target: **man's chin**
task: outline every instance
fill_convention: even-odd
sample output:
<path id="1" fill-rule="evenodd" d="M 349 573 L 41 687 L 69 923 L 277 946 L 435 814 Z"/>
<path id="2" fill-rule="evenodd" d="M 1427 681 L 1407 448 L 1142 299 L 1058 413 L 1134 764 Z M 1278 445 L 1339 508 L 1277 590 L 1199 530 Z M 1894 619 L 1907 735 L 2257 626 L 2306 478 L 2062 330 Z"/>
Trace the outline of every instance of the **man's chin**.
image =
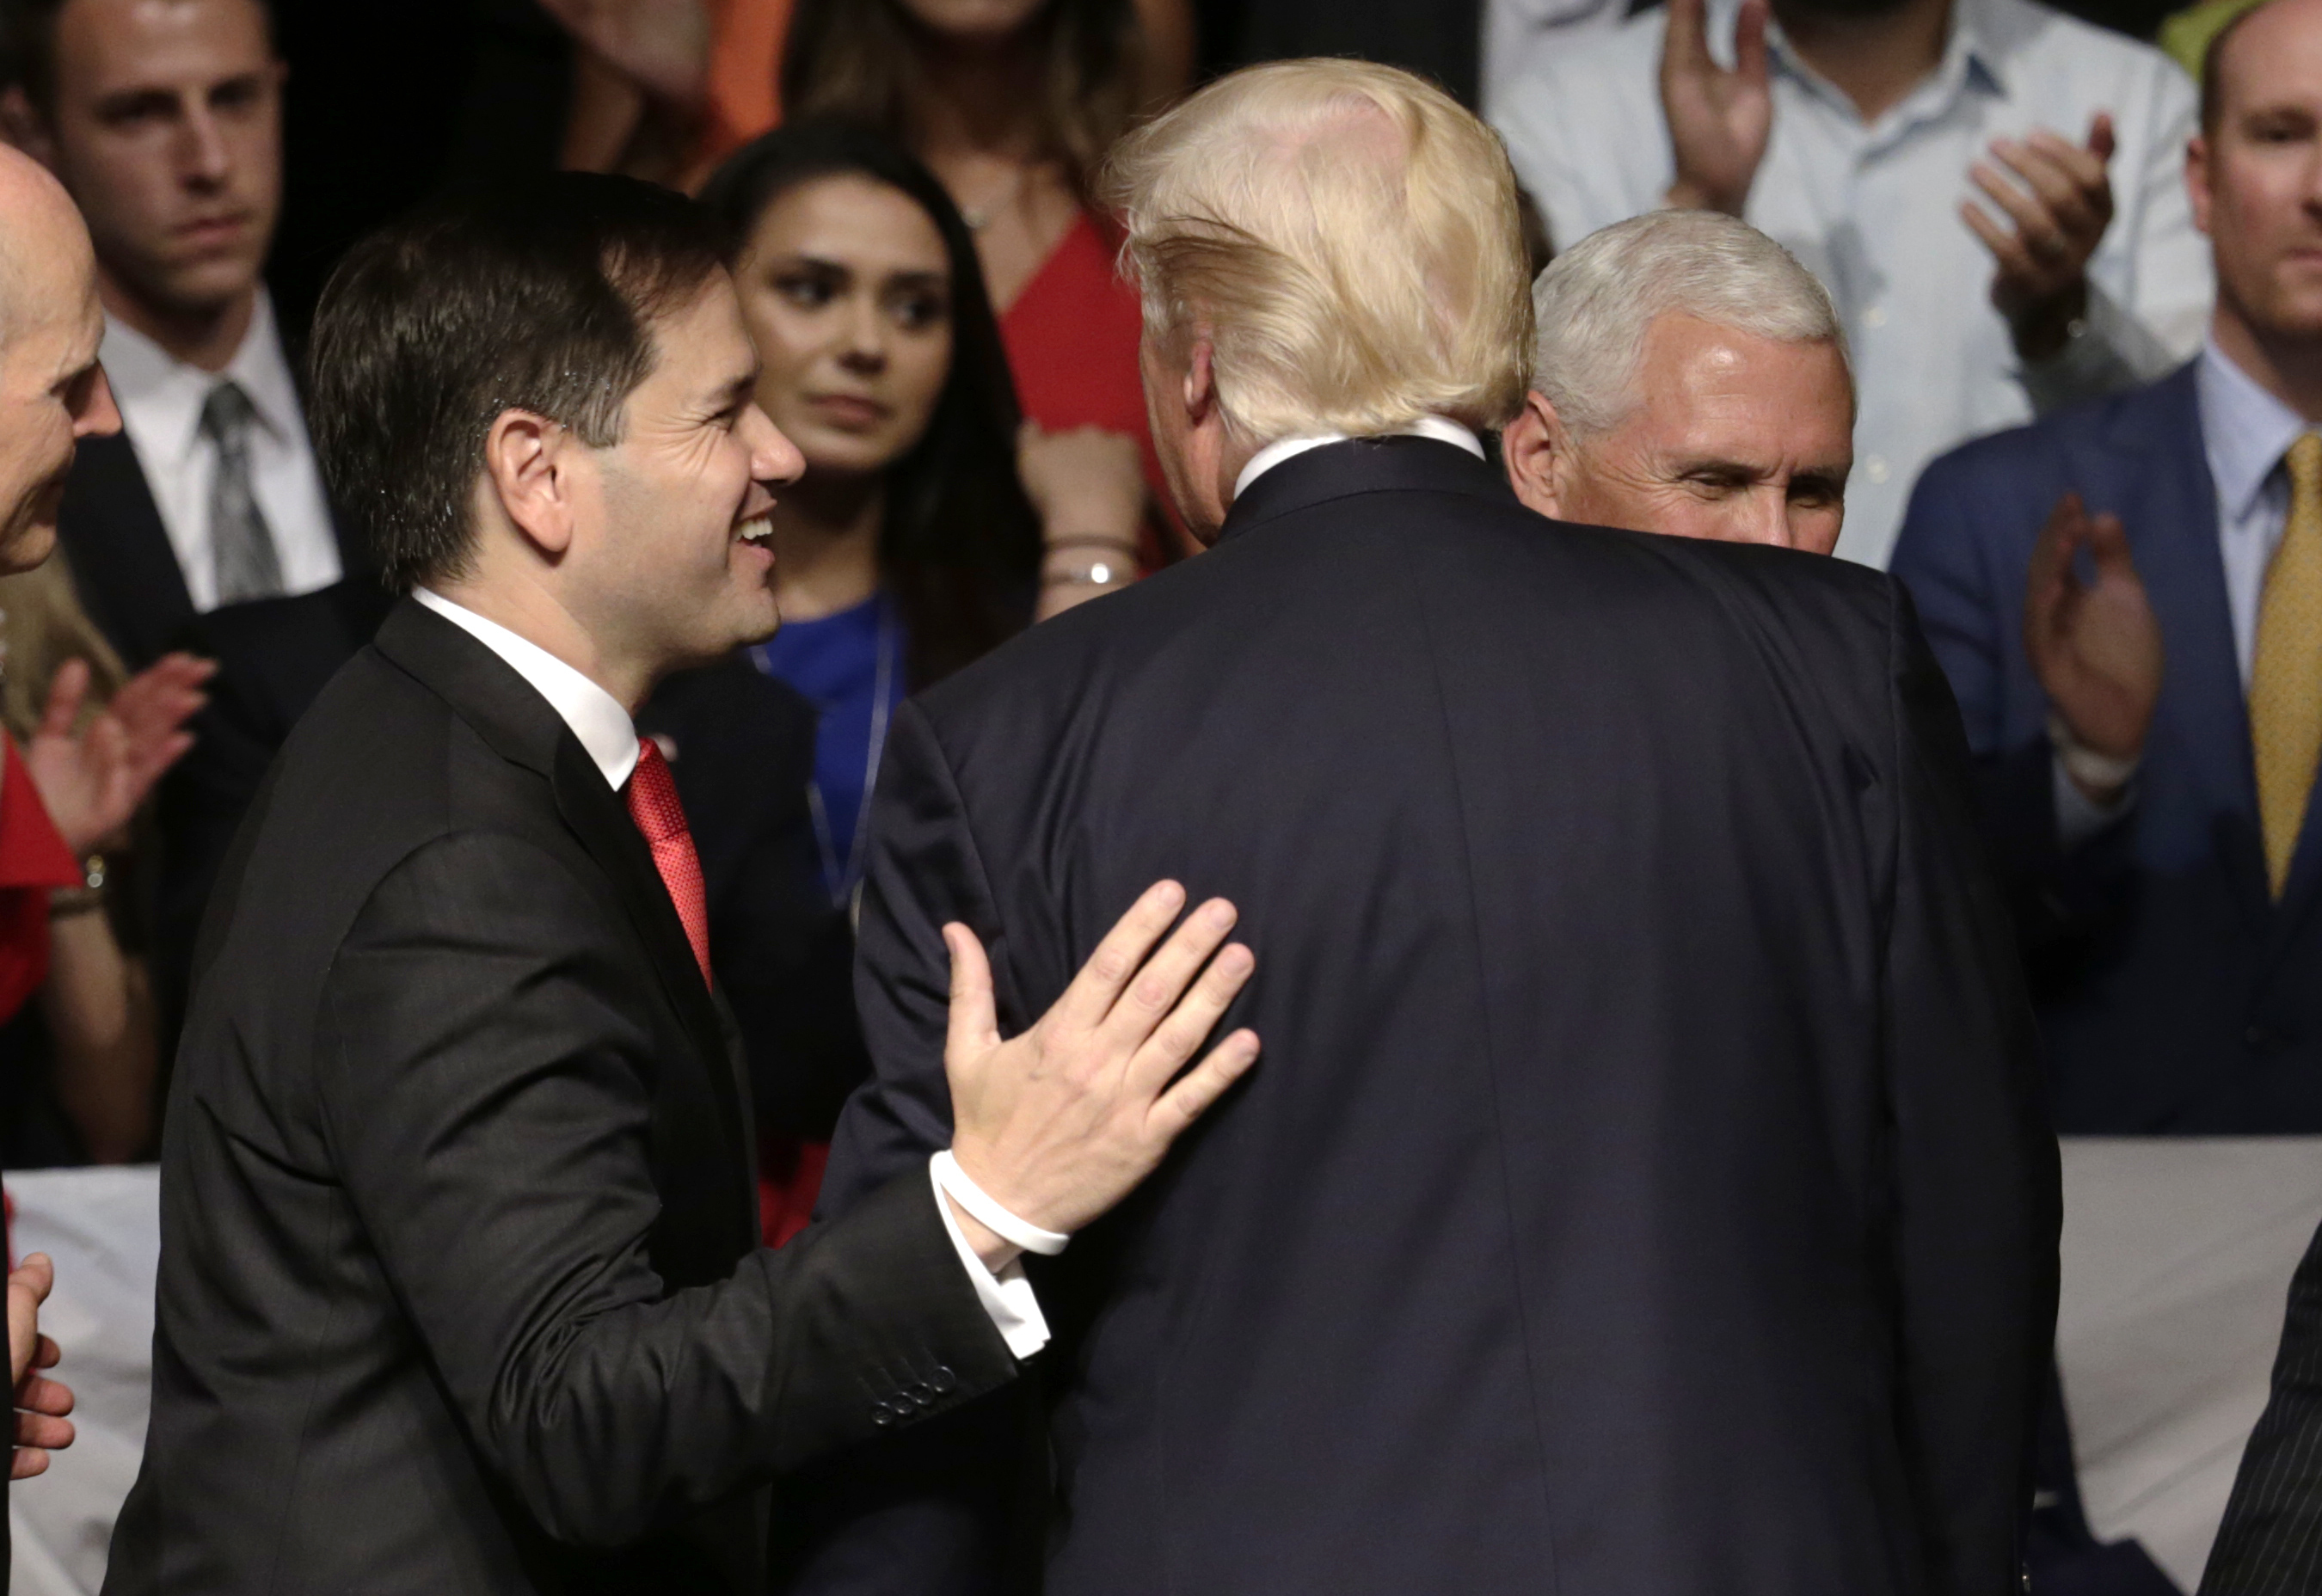
<path id="1" fill-rule="evenodd" d="M 0 575 L 14 575 L 32 570 L 46 561 L 55 551 L 58 541 L 56 524 L 51 519 L 23 523 L 0 535 Z"/>

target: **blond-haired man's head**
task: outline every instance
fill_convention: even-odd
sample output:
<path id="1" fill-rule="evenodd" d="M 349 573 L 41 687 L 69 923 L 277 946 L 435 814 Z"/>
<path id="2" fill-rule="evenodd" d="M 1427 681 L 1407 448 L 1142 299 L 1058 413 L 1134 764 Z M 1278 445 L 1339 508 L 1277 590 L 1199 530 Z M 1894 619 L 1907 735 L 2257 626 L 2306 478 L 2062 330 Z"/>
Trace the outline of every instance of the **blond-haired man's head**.
<path id="1" fill-rule="evenodd" d="M 1144 372 L 1157 446 L 1178 507 L 1199 535 L 1214 536 L 1241 465 L 1263 445 L 1292 436 L 1394 434 L 1431 415 L 1485 431 L 1508 421 L 1523 399 L 1531 316 L 1513 177 L 1495 134 L 1442 92 L 1403 71 L 1356 61 L 1315 59 L 1267 64 L 1224 78 L 1125 140 L 1108 166 L 1107 188 L 1122 214 L 1145 303 Z"/>

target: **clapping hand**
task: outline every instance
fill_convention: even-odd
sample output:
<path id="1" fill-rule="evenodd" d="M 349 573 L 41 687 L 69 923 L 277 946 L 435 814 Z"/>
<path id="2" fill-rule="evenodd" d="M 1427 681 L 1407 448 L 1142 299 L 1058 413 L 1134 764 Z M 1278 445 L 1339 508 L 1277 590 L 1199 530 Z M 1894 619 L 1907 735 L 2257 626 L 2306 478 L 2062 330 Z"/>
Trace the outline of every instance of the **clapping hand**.
<path id="1" fill-rule="evenodd" d="M 2117 515 L 2088 515 L 2078 495 L 2066 494 L 2054 507 L 2034 549 L 2027 584 L 2024 627 L 2027 652 L 2051 705 L 2080 744 L 2109 758 L 2132 760 L 2141 754 L 2162 682 L 2163 659 L 2161 634 Z M 2084 549 L 2092 559 L 2094 580 L 2083 586 L 2074 572 L 2075 556 Z M 2109 801 L 2114 792 L 2089 792 L 2098 802 Z"/>
<path id="2" fill-rule="evenodd" d="M 1998 140 L 1990 146 L 1992 162 L 1977 162 L 1969 174 L 1977 187 L 2014 224 L 2004 226 L 1971 199 L 1961 201 L 1961 215 L 1998 262 L 1990 289 L 1992 303 L 2008 321 L 2019 357 L 2036 363 L 2061 351 L 2073 322 L 2086 313 L 2086 270 L 2115 214 L 2107 168 L 2116 142 L 2110 115 L 2100 112 L 2093 119 L 2085 146 L 2076 147 L 2052 131 L 2038 128 L 2025 141 Z"/>
<path id="3" fill-rule="evenodd" d="M 954 923 L 943 931 L 953 965 L 946 1064 L 954 1107 L 954 1155 L 968 1176 L 1016 1217 L 1048 1230 L 1071 1234 L 1108 1210 L 1153 1171 L 1175 1138 L 1256 1062 L 1260 1044 L 1253 1031 L 1237 1030 L 1179 1077 L 1256 967 L 1248 948 L 1224 943 L 1237 915 L 1223 899 L 1205 902 L 1163 940 L 1186 898 L 1183 888 L 1166 880 L 1148 889 L 1109 933 L 1056 1004 L 1026 1033 L 1004 1041 L 997 1029 L 991 969 L 981 944 L 969 928 Z M 1014 1254 L 1013 1248 L 961 1212 L 962 1227 L 988 1265 L 998 1268 Z"/>
<path id="4" fill-rule="evenodd" d="M 1737 20 L 1734 68 L 1723 69 L 1712 58 L 1706 35 L 1705 0 L 1670 0 L 1659 78 L 1663 108 L 1671 140 L 1677 174 L 1666 198 L 1670 205 L 1741 215 L 1771 132 L 1772 104 L 1767 37 L 1769 0 L 1744 0 Z"/>
<path id="5" fill-rule="evenodd" d="M 206 700 L 201 688 L 215 672 L 215 663 L 173 652 L 125 683 L 105 708 L 76 731 L 90 680 L 86 661 L 69 659 L 56 671 L 41 722 L 25 751 L 26 764 L 51 819 L 71 852 L 87 854 L 122 830 L 162 773 L 192 746 L 193 737 L 182 728 Z"/>
<path id="6" fill-rule="evenodd" d="M 34 1254 L 7 1278 L 7 1320 L 10 1354 L 13 1419 L 10 1479 L 18 1481 L 41 1473 L 48 1467 L 48 1453 L 71 1445 L 75 1429 L 66 1417 L 73 1409 L 73 1397 L 67 1386 L 39 1373 L 56 1364 L 60 1355 L 56 1342 L 38 1332 L 37 1315 L 53 1286 L 53 1268 L 45 1254 Z"/>

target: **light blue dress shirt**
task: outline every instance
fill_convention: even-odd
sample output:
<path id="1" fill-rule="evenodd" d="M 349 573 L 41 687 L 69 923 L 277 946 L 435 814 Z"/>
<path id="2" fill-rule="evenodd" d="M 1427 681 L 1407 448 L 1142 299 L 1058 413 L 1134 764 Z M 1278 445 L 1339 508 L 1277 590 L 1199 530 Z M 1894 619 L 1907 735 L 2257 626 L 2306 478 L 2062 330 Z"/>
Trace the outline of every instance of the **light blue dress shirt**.
<path id="1" fill-rule="evenodd" d="M 2181 178 L 2185 142 L 2197 123 L 2195 87 L 2159 51 L 2025 0 L 1960 0 L 1938 69 L 1873 125 L 1770 30 L 1774 125 L 1745 210 L 1746 219 L 1789 248 L 1831 290 L 1849 334 L 1860 398 L 1841 556 L 1883 567 L 1898 533 L 1910 487 L 1929 459 L 1966 439 L 2023 423 L 2055 405 L 2162 376 L 2199 347 L 2214 293 L 2208 244 L 2194 229 Z M 1656 78 L 1667 13 L 1658 8 L 1546 59 L 1502 95 L 1494 113 L 1520 177 L 1540 204 L 1559 245 L 1661 205 L 1675 171 Z M 2043 125 L 2079 143 L 2099 109 L 2112 114 L 2118 145 L 2110 168 L 2116 213 L 2091 264 L 2088 328 L 2056 361 L 2026 371 L 1988 295 L 1995 262 L 1955 209 L 1973 190 L 1968 171 L 1995 138 L 2019 138 Z M 1709 0 L 1713 50 L 1729 65 L 1740 0 Z"/>
<path id="2" fill-rule="evenodd" d="M 2205 449 L 2217 496 L 2221 558 L 2239 668 L 2245 692 L 2252 675 L 2259 611 L 2267 569 L 2285 529 L 2290 488 L 2283 456 L 2300 434 L 2316 428 L 2253 379 L 2211 342 L 2204 346 L 2196 373 L 2197 400 Z"/>

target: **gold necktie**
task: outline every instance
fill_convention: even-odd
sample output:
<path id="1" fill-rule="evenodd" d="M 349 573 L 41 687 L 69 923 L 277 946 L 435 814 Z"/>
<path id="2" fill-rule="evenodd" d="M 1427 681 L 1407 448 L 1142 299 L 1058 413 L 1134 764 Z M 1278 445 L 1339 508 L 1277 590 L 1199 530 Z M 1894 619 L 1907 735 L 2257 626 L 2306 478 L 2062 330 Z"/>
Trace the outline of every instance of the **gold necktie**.
<path id="1" fill-rule="evenodd" d="M 2260 609 L 2249 704 L 2261 822 L 2272 893 L 2278 900 L 2284 889 L 2322 755 L 2322 436 L 2308 433 L 2297 439 L 2285 456 L 2291 488 L 2286 527 L 2267 571 Z"/>

